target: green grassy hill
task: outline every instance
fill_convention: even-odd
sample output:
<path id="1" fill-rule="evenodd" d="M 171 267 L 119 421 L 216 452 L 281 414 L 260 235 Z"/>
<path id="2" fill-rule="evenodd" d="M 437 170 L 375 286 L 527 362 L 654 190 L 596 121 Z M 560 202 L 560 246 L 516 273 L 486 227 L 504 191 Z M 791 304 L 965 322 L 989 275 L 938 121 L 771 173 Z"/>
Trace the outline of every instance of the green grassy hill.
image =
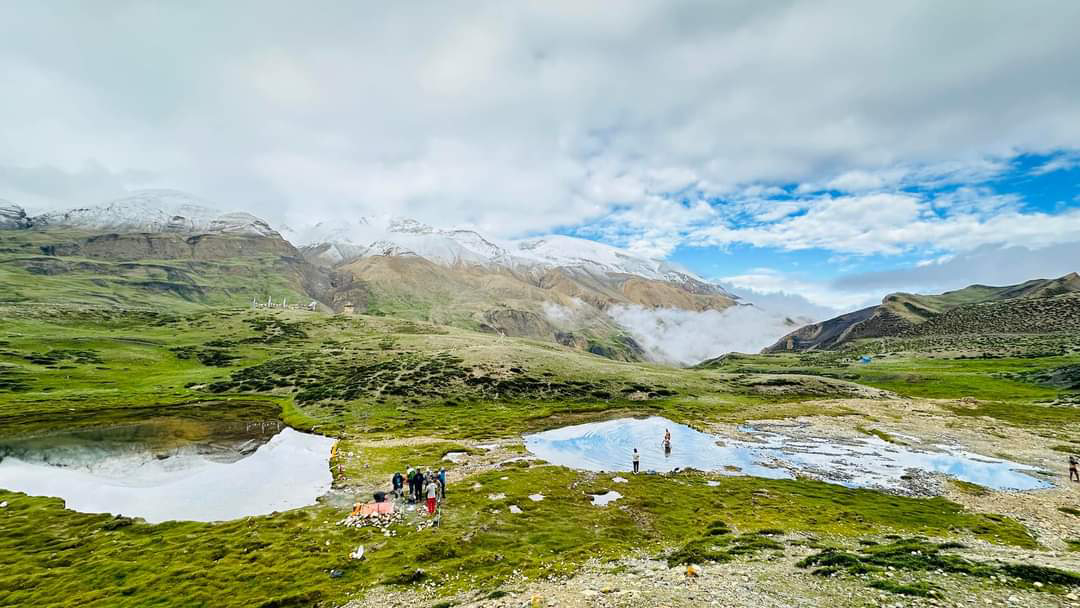
<path id="1" fill-rule="evenodd" d="M 1012 286 L 994 287 L 976 285 L 938 295 L 923 295 L 899 293 L 886 296 L 880 305 L 845 314 L 822 322 L 805 326 L 787 335 L 765 350 L 772 353 L 834 349 L 861 339 L 889 337 L 936 336 L 968 334 L 1009 334 L 1080 333 L 1080 275 L 1072 273 L 1060 278 L 1047 280 L 1039 279 Z"/>
<path id="2" fill-rule="evenodd" d="M 163 310 L 186 311 L 212 306 L 246 306 L 255 298 L 264 301 L 269 295 L 278 303 L 284 296 L 294 303 L 307 303 L 327 281 L 325 274 L 306 263 L 288 243 L 280 240 L 227 235 L 206 235 L 197 238 L 178 235 L 113 235 L 116 239 L 104 239 L 103 235 L 63 229 L 0 230 L 0 301 L 34 303 L 44 306 L 61 306 L 73 304 L 106 305 L 125 307 L 152 307 Z"/>

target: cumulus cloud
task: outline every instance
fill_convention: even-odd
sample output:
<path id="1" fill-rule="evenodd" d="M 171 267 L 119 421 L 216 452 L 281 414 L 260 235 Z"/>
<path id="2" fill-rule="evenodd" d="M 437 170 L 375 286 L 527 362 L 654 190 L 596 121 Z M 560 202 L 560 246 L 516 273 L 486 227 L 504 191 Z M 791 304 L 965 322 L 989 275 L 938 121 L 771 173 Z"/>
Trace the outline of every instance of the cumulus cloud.
<path id="1" fill-rule="evenodd" d="M 809 183 L 858 195 L 913 180 L 912 172 L 953 162 L 967 170 L 1019 152 L 1080 148 L 1080 81 L 1071 77 L 1080 54 L 1079 3 L 1062 2 L 1036 9 L 1014 3 L 837 3 L 650 1 L 604 5 L 586 2 L 362 3 L 260 1 L 224 3 L 61 2 L 0 4 L 0 116 L 0 166 L 78 173 L 89 160 L 111 175 L 154 175 L 154 186 L 175 187 L 288 224 L 381 214 L 412 217 L 436 225 L 470 225 L 498 238 L 597 224 L 617 243 L 657 256 L 669 253 L 697 227 L 696 239 L 716 243 L 815 246 L 827 241 L 814 225 L 840 206 L 858 208 L 866 200 L 810 201 L 803 220 L 798 208 L 778 206 L 743 231 L 724 222 L 721 200 L 775 196 L 777 184 Z M 869 215 L 837 241 L 849 251 L 896 251 L 927 228 L 956 247 L 978 246 L 970 234 L 985 230 L 1010 243 L 1009 225 L 1042 237 L 1045 218 L 1015 213 L 997 225 L 984 218 L 928 219 L 923 203 L 898 197 L 877 206 L 912 228 L 874 226 Z M 81 204 L 108 189 L 58 190 L 0 175 L 0 195 L 56 205 Z"/>
<path id="2" fill-rule="evenodd" d="M 878 303 L 883 295 L 879 287 L 854 284 L 839 286 L 828 280 L 808 280 L 797 275 L 768 268 L 758 268 L 746 273 L 718 278 L 721 283 L 729 286 L 752 302 L 761 302 L 764 307 L 776 302 L 782 303 L 774 308 L 779 311 L 789 311 L 809 317 L 826 318 L 836 314 L 861 308 Z"/>
<path id="3" fill-rule="evenodd" d="M 659 362 L 689 366 L 729 352 L 758 352 L 795 328 L 784 315 L 773 313 L 756 306 L 734 306 L 723 311 L 710 310 L 698 312 L 667 308 L 646 308 L 638 306 L 615 306 L 608 310 L 610 316 L 642 345 L 650 359 Z"/>
<path id="4" fill-rule="evenodd" d="M 725 245 L 738 243 L 789 250 L 821 249 L 862 255 L 879 254 L 897 254 L 920 248 L 928 248 L 947 251 L 969 251 L 984 245 L 1019 245 L 1033 242 L 1046 245 L 1075 241 L 1080 233 L 1080 209 L 1069 209 L 1055 214 L 1017 209 L 1015 196 L 988 195 L 963 188 L 938 197 L 904 192 L 822 197 L 806 202 L 807 207 L 804 213 L 763 222 L 726 223 L 695 229 L 689 239 L 697 245 Z"/>
<path id="5" fill-rule="evenodd" d="M 717 280 L 745 299 L 778 312 L 797 315 L 801 310 L 809 317 L 825 318 L 879 303 L 886 294 L 901 291 L 915 293 L 934 294 L 978 284 L 998 286 L 1011 285 L 1038 278 L 1057 278 L 1073 272 L 1080 272 L 1080 243 L 1072 242 L 1042 247 L 1024 246 L 982 246 L 962 254 L 948 254 L 917 261 L 908 266 L 886 270 L 852 273 L 831 279 L 811 280 L 795 274 L 768 268 L 759 268 L 743 274 L 722 277 Z"/>
<path id="6" fill-rule="evenodd" d="M 1024 246 L 1001 247 L 983 246 L 965 254 L 941 257 L 928 264 L 918 264 L 914 267 L 852 274 L 831 281 L 832 289 L 859 291 L 873 290 L 879 293 L 904 290 L 925 293 L 935 293 L 965 287 L 972 284 L 981 284 L 998 286 L 1015 284 L 1037 278 L 1057 278 L 1073 272 L 1080 272 L 1080 243 L 1073 242 L 1039 248 Z"/>

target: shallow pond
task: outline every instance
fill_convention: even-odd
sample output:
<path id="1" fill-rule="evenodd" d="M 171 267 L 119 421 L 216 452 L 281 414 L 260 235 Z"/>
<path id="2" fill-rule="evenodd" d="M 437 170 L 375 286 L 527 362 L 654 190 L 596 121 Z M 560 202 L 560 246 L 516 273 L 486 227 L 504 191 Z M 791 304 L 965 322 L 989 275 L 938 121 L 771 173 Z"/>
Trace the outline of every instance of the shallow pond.
<path id="1" fill-rule="evenodd" d="M 875 437 L 840 442 L 785 434 L 779 430 L 760 431 L 752 428 L 744 428 L 756 441 L 724 440 L 660 417 L 620 419 L 570 426 L 524 436 L 526 449 L 538 458 L 571 468 L 598 471 L 632 471 L 632 449 L 639 449 L 641 471 L 665 472 L 687 468 L 724 473 L 774 478 L 792 478 L 798 473 L 853 487 L 895 488 L 902 485 L 902 477 L 914 470 L 944 473 L 959 479 L 992 488 L 1026 490 L 1047 487 L 1051 484 L 1024 473 L 1035 468 L 982 456 L 946 446 L 911 447 L 894 445 Z M 666 453 L 662 445 L 665 429 L 672 434 L 672 450 Z"/>
<path id="2" fill-rule="evenodd" d="M 36 495 L 62 498 L 70 510 L 94 513 L 109 513 L 142 518 L 152 523 L 170 520 L 219 521 L 307 506 L 328 491 L 332 481 L 329 460 L 333 439 L 296 431 L 276 421 L 224 421 L 208 422 L 158 416 L 138 423 L 0 441 L 0 488 Z"/>

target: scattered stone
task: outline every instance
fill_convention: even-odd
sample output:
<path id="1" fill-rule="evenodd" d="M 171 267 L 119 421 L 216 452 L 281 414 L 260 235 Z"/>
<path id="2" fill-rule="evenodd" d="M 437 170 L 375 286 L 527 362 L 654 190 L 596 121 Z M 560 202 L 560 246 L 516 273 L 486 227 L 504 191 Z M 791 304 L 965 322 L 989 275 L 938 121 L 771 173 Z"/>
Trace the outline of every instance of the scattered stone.
<path id="1" fill-rule="evenodd" d="M 488 495 L 489 500 L 495 501 L 500 500 L 506 498 L 506 494 L 504 493 L 494 493 Z"/>
<path id="2" fill-rule="evenodd" d="M 509 504 L 508 509 L 512 514 L 521 514 L 523 511 L 516 505 L 510 505 Z"/>
<path id="3" fill-rule="evenodd" d="M 534 502 L 539 502 L 544 500 L 545 496 L 541 494 L 531 494 L 533 495 L 529 495 L 529 499 L 533 501 Z"/>

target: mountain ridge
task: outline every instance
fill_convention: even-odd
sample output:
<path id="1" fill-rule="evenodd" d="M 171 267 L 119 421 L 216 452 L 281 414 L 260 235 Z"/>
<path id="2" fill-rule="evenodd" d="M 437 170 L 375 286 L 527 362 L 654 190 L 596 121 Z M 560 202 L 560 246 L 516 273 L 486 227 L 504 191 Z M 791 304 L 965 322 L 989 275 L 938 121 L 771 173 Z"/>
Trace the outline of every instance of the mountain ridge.
<path id="1" fill-rule="evenodd" d="M 719 286 L 664 261 L 648 259 L 600 242 L 560 235 L 499 242 L 468 229 L 439 229 L 409 218 L 356 218 L 294 230 L 283 226 L 281 233 L 251 214 L 220 212 L 193 196 L 174 190 L 147 190 L 100 204 L 31 216 L 12 203 L 2 207 L 2 227 L 26 237 L 6 249 L 22 256 L 2 261 L 11 268 L 60 277 L 92 268 L 98 285 L 110 285 L 151 261 L 140 274 L 159 274 L 162 260 L 224 263 L 236 269 L 250 267 L 262 284 L 288 284 L 290 298 L 309 297 L 334 310 L 435 322 L 510 336 L 528 337 L 567 345 L 617 359 L 640 360 L 645 354 L 630 333 L 609 314 L 613 307 L 669 308 L 693 312 L 722 311 L 736 305 L 738 299 Z M 198 272 L 168 270 L 177 280 L 155 278 L 152 283 L 123 283 L 203 298 L 210 286 L 201 284 Z M 107 261 L 127 269 L 105 264 L 61 263 L 78 259 Z M 211 282 L 223 280 L 217 269 Z"/>
<path id="2" fill-rule="evenodd" d="M 914 294 L 899 292 L 885 296 L 880 304 L 840 315 L 824 321 L 804 326 L 788 334 L 762 352 L 769 353 L 835 349 L 855 340 L 867 338 L 937 335 L 953 335 L 967 333 L 1040 333 L 1080 329 L 1080 274 L 1073 272 L 1055 279 L 1035 279 L 1014 285 L 992 286 L 977 284 L 936 295 Z"/>

